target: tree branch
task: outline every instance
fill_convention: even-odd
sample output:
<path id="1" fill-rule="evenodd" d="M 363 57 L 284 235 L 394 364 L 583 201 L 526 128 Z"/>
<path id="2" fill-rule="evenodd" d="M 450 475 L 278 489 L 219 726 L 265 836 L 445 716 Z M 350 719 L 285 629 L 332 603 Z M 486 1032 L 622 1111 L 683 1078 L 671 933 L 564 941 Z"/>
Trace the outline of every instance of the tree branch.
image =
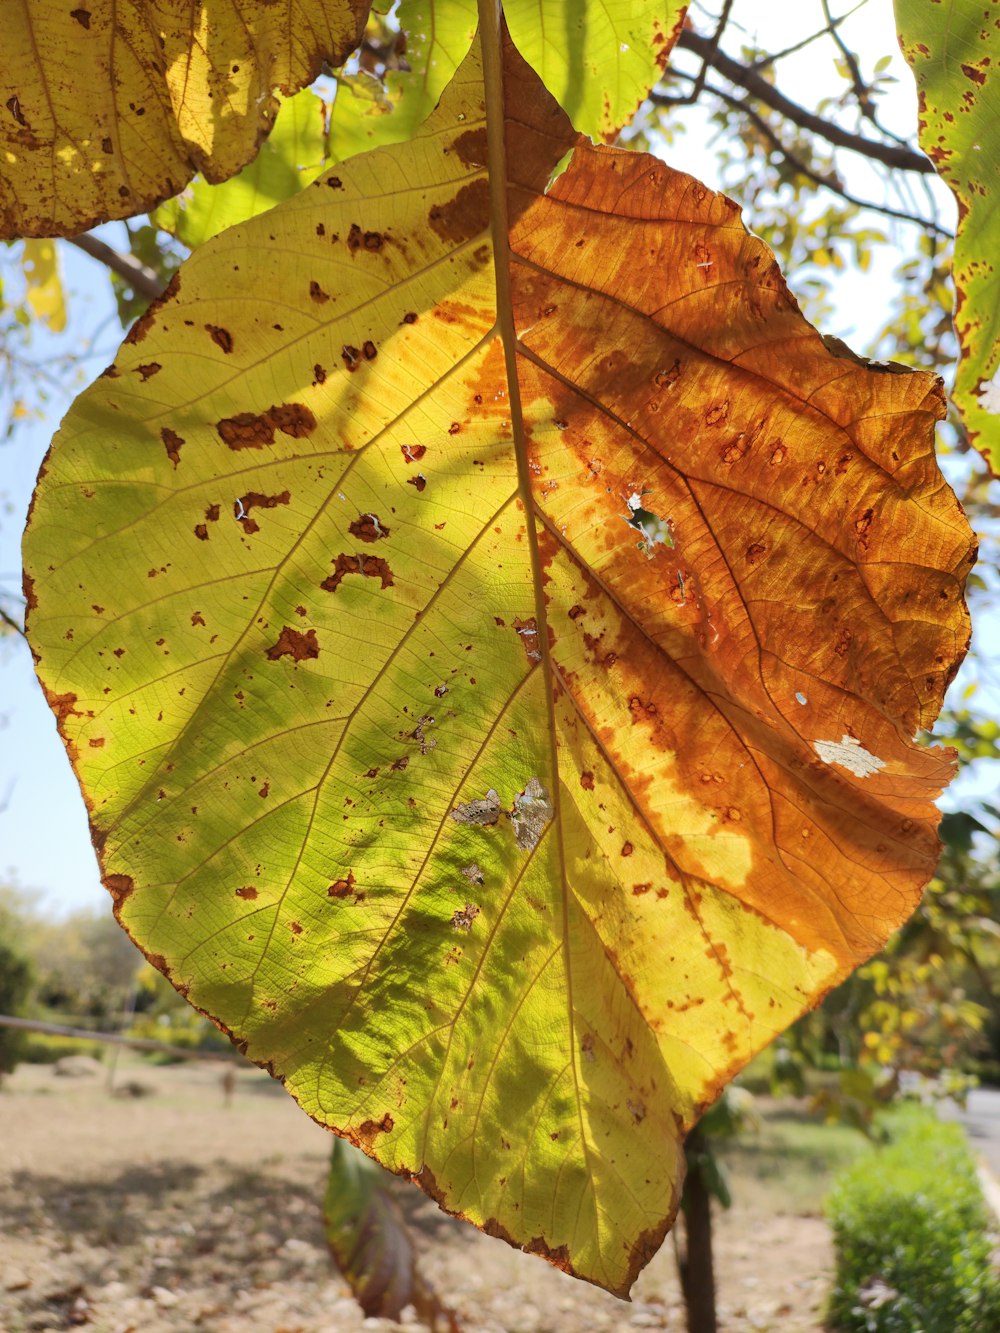
<path id="1" fill-rule="evenodd" d="M 136 294 L 155 299 L 164 291 L 165 285 L 155 271 L 130 254 L 117 251 L 89 233 L 67 239 L 70 243 L 97 260 L 126 280 Z"/>
<path id="2" fill-rule="evenodd" d="M 930 175 L 935 174 L 933 164 L 922 154 L 905 147 L 881 143 L 842 129 L 788 99 L 753 69 L 741 64 L 721 51 L 713 48 L 711 39 L 686 29 L 680 33 L 677 46 L 694 52 L 707 64 L 735 85 L 741 87 L 753 97 L 801 128 L 824 138 L 831 144 L 852 150 L 895 169 Z"/>
<path id="3" fill-rule="evenodd" d="M 709 68 L 709 60 L 707 54 L 703 56 L 701 66 L 689 92 L 680 98 L 676 99 L 676 104 L 692 104 L 697 101 L 703 89 Z M 711 38 L 707 39 L 707 50 L 712 53 L 716 53 L 724 31 L 728 23 L 734 0 L 725 0 L 721 13 Z"/>
<path id="4" fill-rule="evenodd" d="M 706 84 L 706 92 L 719 98 L 748 118 L 760 131 L 776 151 L 780 153 L 796 172 L 839 195 L 846 202 L 861 209 L 868 209 L 899 220 L 909 222 L 944 238 L 950 239 L 952 234 L 940 226 L 936 221 L 859 198 L 847 192 L 836 177 L 816 171 L 788 148 L 768 122 L 747 103 L 722 89 Z M 655 104 L 659 104 L 658 94 L 651 94 L 650 100 Z"/>
<path id="5" fill-rule="evenodd" d="M 864 81 L 856 55 L 852 52 L 836 29 L 839 22 L 832 19 L 828 0 L 821 0 L 832 38 L 840 51 L 849 71 L 856 101 L 863 116 L 868 119 L 875 128 L 901 146 L 907 147 L 906 141 L 888 130 L 880 123 L 872 90 Z"/>

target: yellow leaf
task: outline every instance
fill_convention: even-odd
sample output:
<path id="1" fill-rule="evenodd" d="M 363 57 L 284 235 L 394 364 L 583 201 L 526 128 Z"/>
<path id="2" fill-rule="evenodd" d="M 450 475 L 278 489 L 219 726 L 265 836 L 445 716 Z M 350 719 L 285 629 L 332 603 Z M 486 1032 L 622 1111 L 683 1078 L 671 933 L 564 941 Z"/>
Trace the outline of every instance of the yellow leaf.
<path id="1" fill-rule="evenodd" d="M 119 5 L 100 0 L 21 0 L 5 7 L 0 57 L 0 237 L 74 235 L 104 220 L 133 216 L 178 193 L 198 170 L 213 184 L 227 179 L 254 157 L 275 116 L 277 88 L 289 95 L 315 78 L 325 60 L 337 64 L 357 45 L 369 7 L 367 0 L 220 0 L 193 7 L 188 0 L 135 0 Z"/>
<path id="2" fill-rule="evenodd" d="M 63 331 L 66 324 L 66 312 L 65 299 L 60 277 L 57 250 L 52 240 L 26 240 L 23 246 L 23 269 L 27 286 L 26 297 L 36 317 L 44 321 L 54 333 Z"/>

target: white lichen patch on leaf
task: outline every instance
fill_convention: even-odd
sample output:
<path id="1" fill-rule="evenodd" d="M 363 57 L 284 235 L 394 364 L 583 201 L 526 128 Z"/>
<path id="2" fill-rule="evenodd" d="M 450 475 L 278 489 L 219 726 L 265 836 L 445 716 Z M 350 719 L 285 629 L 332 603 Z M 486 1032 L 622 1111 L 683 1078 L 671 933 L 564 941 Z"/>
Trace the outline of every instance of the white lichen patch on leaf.
<path id="1" fill-rule="evenodd" d="M 456 806 L 450 813 L 452 819 L 457 823 L 490 826 L 497 824 L 500 812 L 500 801 L 497 790 L 490 788 L 484 798 L 478 799 Z"/>
<path id="2" fill-rule="evenodd" d="M 533 850 L 538 844 L 546 826 L 553 819 L 554 809 L 546 790 L 536 777 L 532 777 L 528 782 L 523 792 L 515 797 L 513 810 L 507 816 L 512 822 L 517 843 L 522 850 Z"/>
<path id="3" fill-rule="evenodd" d="M 977 391 L 977 395 L 982 409 L 993 414 L 1000 416 L 1000 369 L 998 369 L 990 379 L 981 384 Z"/>
<path id="4" fill-rule="evenodd" d="M 818 740 L 813 743 L 818 756 L 827 764 L 837 763 L 846 768 L 856 776 L 863 778 L 873 775 L 885 766 L 885 761 L 867 751 L 856 738 L 845 734 L 839 742 Z"/>

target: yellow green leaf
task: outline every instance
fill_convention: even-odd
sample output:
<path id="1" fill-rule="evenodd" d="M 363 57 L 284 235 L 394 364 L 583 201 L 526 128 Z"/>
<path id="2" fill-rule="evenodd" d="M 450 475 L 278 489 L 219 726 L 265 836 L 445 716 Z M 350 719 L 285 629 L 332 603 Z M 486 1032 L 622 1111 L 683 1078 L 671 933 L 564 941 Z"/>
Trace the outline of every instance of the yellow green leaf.
<path id="1" fill-rule="evenodd" d="M 30 634 L 42 679 L 89 802 L 93 833 L 120 921 L 158 967 L 317 1119 L 478 1226 L 622 1295 L 661 1241 L 677 1207 L 685 1132 L 743 1063 L 882 943 L 915 905 L 937 859 L 935 796 L 952 771 L 950 754 L 911 742 L 933 719 L 969 638 L 961 587 L 974 550 L 968 525 L 934 462 L 933 427 L 944 406 L 933 376 L 872 368 L 806 324 L 764 244 L 744 230 L 736 204 L 648 156 L 595 146 L 578 134 L 531 70 L 489 25 L 415 139 L 345 161 L 294 198 L 195 252 L 98 382 L 71 409 L 40 481 L 26 543 Z"/>
<path id="2" fill-rule="evenodd" d="M 24 244 L 22 264 L 26 283 L 26 298 L 37 318 L 45 322 L 53 332 L 61 332 L 66 326 L 66 312 L 65 299 L 60 276 L 57 251 L 54 242 L 50 240 L 26 240 Z"/>
<path id="3" fill-rule="evenodd" d="M 75 7 L 60 0 L 21 0 L 5 9 L 0 58 L 0 237 L 72 235 L 102 221 L 136 215 L 180 191 L 197 170 L 214 183 L 232 176 L 251 159 L 270 128 L 277 105 L 275 89 L 290 95 L 316 77 L 324 61 L 339 63 L 358 43 L 369 8 L 367 0 L 233 0 L 221 5 L 193 7 L 184 0 L 139 0 L 119 7 L 102 0 L 83 0 Z"/>
<path id="4" fill-rule="evenodd" d="M 1000 89 L 1000 13 L 995 5 L 984 5 L 978 0 L 951 0 L 945 4 L 914 0 L 894 0 L 903 51 L 915 74 L 920 101 L 920 143 L 955 196 L 959 215 L 953 264 L 956 299 L 954 320 L 961 350 L 952 394 L 973 445 L 981 451 L 994 472 L 1000 472 L 1000 236 L 997 231 L 995 202 L 1000 191 L 1000 126 L 997 115 L 997 99 Z"/>
<path id="5" fill-rule="evenodd" d="M 662 74 L 669 53 L 683 25 L 687 7 L 686 0 L 505 0 L 504 12 L 514 44 L 564 108 L 574 128 L 596 140 L 610 140 L 627 123 Z"/>
<path id="6" fill-rule="evenodd" d="M 355 80 L 340 77 L 333 109 L 330 135 L 332 151 L 342 159 L 373 148 L 407 140 L 435 107 L 443 91 L 467 55 L 476 32 L 478 20 L 477 0 L 401 0 L 396 18 L 405 37 L 405 69 L 391 69 L 385 75 L 384 84 L 367 73 Z"/>
<path id="7" fill-rule="evenodd" d="M 264 212 L 306 187 L 330 164 L 327 125 L 329 109 L 324 100 L 308 88 L 281 102 L 272 129 L 254 160 L 228 180 L 214 186 L 198 175 L 182 193 L 164 203 L 155 211 L 154 222 L 193 249 L 230 226 Z"/>

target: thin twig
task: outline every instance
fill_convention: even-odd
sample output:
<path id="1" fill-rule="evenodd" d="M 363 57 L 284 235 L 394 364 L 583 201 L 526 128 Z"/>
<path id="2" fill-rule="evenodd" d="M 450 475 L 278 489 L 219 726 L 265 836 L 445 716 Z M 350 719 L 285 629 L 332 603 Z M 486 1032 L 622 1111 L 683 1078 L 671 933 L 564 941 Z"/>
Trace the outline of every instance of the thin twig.
<path id="1" fill-rule="evenodd" d="M 859 3 L 845 14 L 836 19 L 829 20 L 826 27 L 809 35 L 791 46 L 773 54 L 765 54 L 751 64 L 748 68 L 759 72 L 800 51 L 825 36 L 835 33 L 835 29 L 865 4 L 868 0 L 859 0 Z"/>
<path id="2" fill-rule="evenodd" d="M 25 639 L 25 632 L 22 626 L 4 609 L 0 606 L 0 620 L 8 629 Z"/>
<path id="3" fill-rule="evenodd" d="M 707 84 L 705 91 L 711 95 L 716 96 L 748 118 L 760 131 L 776 151 L 780 153 L 793 169 L 807 178 L 837 194 L 846 202 L 861 209 L 868 209 L 899 220 L 911 223 L 945 238 L 951 238 L 951 233 L 939 226 L 936 221 L 861 199 L 847 192 L 837 178 L 831 175 L 817 171 L 805 162 L 785 144 L 766 120 L 747 103 L 722 89 Z"/>
<path id="4" fill-rule="evenodd" d="M 865 83 L 855 53 L 850 50 L 835 27 L 841 20 L 834 21 L 830 13 L 829 0 L 821 0 L 824 14 L 827 19 L 831 36 L 841 53 L 849 71 L 856 100 L 863 116 L 883 134 L 906 148 L 906 141 L 885 128 L 879 121 L 875 102 L 870 86 Z"/>
<path id="5" fill-rule="evenodd" d="M 681 98 L 677 99 L 677 105 L 694 104 L 698 99 L 703 89 L 709 68 L 709 60 L 707 54 L 702 57 L 701 66 L 694 80 L 691 90 Z M 711 37 L 707 39 L 707 51 L 713 53 L 717 51 L 721 38 L 729 20 L 733 0 L 724 0 L 724 4 L 715 28 Z"/>
<path id="6" fill-rule="evenodd" d="M 152 301 L 161 295 L 166 285 L 156 272 L 131 254 L 117 251 L 88 232 L 68 239 L 70 243 L 97 260 L 126 280 L 136 294 L 144 296 Z"/>
<path id="7" fill-rule="evenodd" d="M 677 47 L 692 51 L 728 80 L 796 125 L 825 139 L 831 144 L 852 150 L 895 169 L 934 175 L 934 165 L 922 154 L 904 146 L 881 143 L 843 129 L 788 99 L 752 68 L 743 65 L 719 50 L 713 49 L 709 38 L 685 29 L 678 38 Z M 674 104 L 662 94 L 653 93 L 652 99 L 656 104 L 667 105 Z"/>

